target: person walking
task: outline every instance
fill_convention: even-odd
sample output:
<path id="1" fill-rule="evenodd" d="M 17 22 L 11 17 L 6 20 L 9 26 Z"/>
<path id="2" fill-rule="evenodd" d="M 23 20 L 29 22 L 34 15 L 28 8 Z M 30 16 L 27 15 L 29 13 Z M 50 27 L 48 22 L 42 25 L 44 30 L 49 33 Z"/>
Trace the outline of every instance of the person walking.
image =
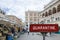
<path id="1" fill-rule="evenodd" d="M 29 30 L 27 30 L 28 34 L 29 36 Z"/>
<path id="2" fill-rule="evenodd" d="M 15 31 L 14 27 L 11 28 L 12 36 L 15 36 Z"/>
<path id="3" fill-rule="evenodd" d="M 29 32 L 28 30 L 28 34 L 29 36 Z"/>

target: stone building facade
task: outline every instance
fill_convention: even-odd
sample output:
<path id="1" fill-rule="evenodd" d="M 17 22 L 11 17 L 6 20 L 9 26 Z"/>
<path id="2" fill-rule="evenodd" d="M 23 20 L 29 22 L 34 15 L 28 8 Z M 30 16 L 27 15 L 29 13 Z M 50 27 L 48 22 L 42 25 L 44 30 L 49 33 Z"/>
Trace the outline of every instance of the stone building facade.
<path id="1" fill-rule="evenodd" d="M 44 10 L 40 12 L 37 12 L 38 13 L 34 12 L 34 13 L 32 13 L 28 11 L 28 12 L 25 13 L 26 14 L 26 18 L 25 19 L 26 19 L 26 25 L 28 23 L 28 14 L 32 15 L 31 18 L 30 18 L 30 16 L 29 16 L 29 23 L 30 23 L 30 21 L 31 21 L 31 23 L 35 24 L 36 21 L 36 24 L 58 24 L 60 26 L 60 0 L 53 0 L 53 1 L 51 1 L 50 3 L 44 6 Z M 34 19 L 34 16 L 33 15 L 34 13 L 36 13 L 35 18 L 36 20 L 34 21 L 32 19 Z M 30 19 L 31 19 L 31 20 Z M 32 21 L 31 21 L 32 20 Z"/>
<path id="2" fill-rule="evenodd" d="M 38 19 L 39 15 L 38 13 L 40 12 L 36 11 L 26 11 L 25 14 L 25 21 L 27 26 L 29 24 L 27 23 L 32 24 L 38 24 L 39 22 L 38 23 L 39 17 Z"/>

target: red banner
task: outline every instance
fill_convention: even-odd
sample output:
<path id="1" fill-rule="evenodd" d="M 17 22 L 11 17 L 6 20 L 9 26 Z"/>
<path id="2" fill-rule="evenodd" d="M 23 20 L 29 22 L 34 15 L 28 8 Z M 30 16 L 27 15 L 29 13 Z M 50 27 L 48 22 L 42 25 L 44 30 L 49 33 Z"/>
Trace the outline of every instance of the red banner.
<path id="1" fill-rule="evenodd" d="M 30 27 L 30 32 L 57 32 L 59 30 L 58 25 L 59 24 L 31 24 Z"/>

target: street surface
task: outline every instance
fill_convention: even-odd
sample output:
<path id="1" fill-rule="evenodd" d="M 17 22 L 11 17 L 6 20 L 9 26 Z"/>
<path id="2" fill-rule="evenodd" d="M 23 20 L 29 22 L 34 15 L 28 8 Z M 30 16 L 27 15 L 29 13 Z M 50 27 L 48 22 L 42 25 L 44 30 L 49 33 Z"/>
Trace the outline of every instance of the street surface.
<path id="1" fill-rule="evenodd" d="M 21 34 L 20 38 L 16 39 L 19 40 L 43 40 L 43 38 L 41 34 L 39 35 L 35 33 L 33 34 L 34 33 L 30 33 L 28 36 L 28 33 L 26 33 L 22 35 Z M 44 40 L 60 40 L 60 34 L 52 34 L 51 36 L 47 36 L 45 37 L 46 39 Z"/>

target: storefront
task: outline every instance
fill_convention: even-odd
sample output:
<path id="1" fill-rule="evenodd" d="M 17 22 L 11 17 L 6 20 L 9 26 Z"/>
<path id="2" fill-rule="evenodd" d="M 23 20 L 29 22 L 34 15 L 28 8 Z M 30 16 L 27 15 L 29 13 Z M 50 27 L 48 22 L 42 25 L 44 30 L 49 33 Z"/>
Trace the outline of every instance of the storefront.
<path id="1" fill-rule="evenodd" d="M 14 25 L 14 23 L 8 20 L 5 20 L 1 19 L 0 22 L 0 40 L 6 40 L 6 34 L 9 34 L 11 31 L 11 27 L 15 26 Z"/>

